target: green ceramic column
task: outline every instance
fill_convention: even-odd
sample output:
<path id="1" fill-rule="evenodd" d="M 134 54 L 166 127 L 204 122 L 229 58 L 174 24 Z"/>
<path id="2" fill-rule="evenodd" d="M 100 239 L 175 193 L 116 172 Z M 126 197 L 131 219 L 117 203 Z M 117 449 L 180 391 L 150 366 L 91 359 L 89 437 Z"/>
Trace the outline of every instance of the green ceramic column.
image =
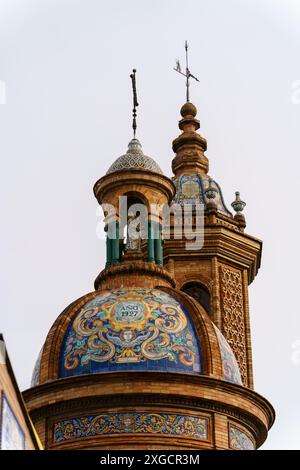
<path id="1" fill-rule="evenodd" d="M 114 264 L 118 263 L 120 260 L 120 249 L 119 230 L 119 221 L 116 221 L 116 225 L 115 238 L 111 240 L 112 244 L 112 248 L 111 263 Z"/>
<path id="2" fill-rule="evenodd" d="M 152 262 L 155 261 L 154 246 L 154 239 L 153 235 L 152 222 L 150 221 L 148 221 L 148 242 L 147 246 L 148 258 L 148 262 Z"/>
<path id="3" fill-rule="evenodd" d="M 106 225 L 104 229 L 104 230 L 106 233 L 106 267 L 108 267 L 111 265 L 112 257 L 112 241 L 109 237 L 108 232 L 108 225 Z"/>
<path id="4" fill-rule="evenodd" d="M 111 259 L 112 261 L 111 254 L 111 239 L 110 239 L 107 234 L 106 239 L 106 267 L 109 267 L 111 264 Z"/>
<path id="5" fill-rule="evenodd" d="M 154 222 L 155 226 L 155 231 L 154 229 L 155 236 L 154 243 L 155 263 L 159 265 L 163 265 L 163 243 L 161 235 L 162 233 L 162 226 L 158 222 Z"/>

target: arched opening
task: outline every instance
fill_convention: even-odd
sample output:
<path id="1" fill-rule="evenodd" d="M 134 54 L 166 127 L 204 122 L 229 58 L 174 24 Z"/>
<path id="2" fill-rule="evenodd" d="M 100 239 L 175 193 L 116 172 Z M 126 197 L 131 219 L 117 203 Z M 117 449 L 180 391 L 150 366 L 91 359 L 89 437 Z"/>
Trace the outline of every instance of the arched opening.
<path id="1" fill-rule="evenodd" d="M 159 265 L 163 265 L 163 251 L 162 228 L 160 220 L 153 219 L 149 210 L 149 205 L 144 195 L 134 192 L 129 192 L 123 194 L 119 202 L 118 218 L 111 221 L 111 225 L 107 224 L 104 230 L 107 232 L 106 243 L 107 260 L 106 265 L 107 267 L 120 262 L 129 256 L 141 257 L 149 262 L 153 262 Z"/>
<path id="2" fill-rule="evenodd" d="M 125 224 L 122 228 L 122 232 L 120 237 L 120 241 L 122 245 L 122 250 L 124 254 L 127 250 L 141 251 L 142 246 L 142 242 L 147 239 L 148 223 L 147 224 L 148 216 L 148 212 L 147 207 L 145 203 L 142 198 L 135 194 L 128 193 L 124 195 L 127 199 L 127 212 Z"/>
<path id="3" fill-rule="evenodd" d="M 194 281 L 186 284 L 181 288 L 182 291 L 189 295 L 193 298 L 205 309 L 209 316 L 210 314 L 211 316 L 211 299 L 209 290 L 203 285 L 200 283 Z"/>
<path id="4" fill-rule="evenodd" d="M 122 245 L 122 251 L 124 254 L 129 250 L 145 252 L 146 259 L 150 262 L 154 262 L 159 265 L 163 265 L 163 252 L 162 229 L 160 221 L 152 220 L 151 214 L 151 210 L 148 202 L 144 195 L 134 192 L 129 192 L 123 195 L 127 197 L 127 225 L 124 230 Z M 128 231 L 129 225 L 133 230 Z"/>

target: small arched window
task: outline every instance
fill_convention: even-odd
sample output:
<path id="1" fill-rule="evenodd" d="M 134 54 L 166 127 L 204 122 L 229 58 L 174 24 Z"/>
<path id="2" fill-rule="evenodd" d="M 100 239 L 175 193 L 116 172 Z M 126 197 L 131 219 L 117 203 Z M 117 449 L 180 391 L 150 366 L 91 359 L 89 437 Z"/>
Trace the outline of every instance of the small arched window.
<path id="1" fill-rule="evenodd" d="M 201 284 L 197 282 L 191 282 L 184 285 L 181 290 L 192 297 L 193 298 L 204 308 L 209 315 L 211 314 L 211 302 L 209 290 L 204 286 Z"/>

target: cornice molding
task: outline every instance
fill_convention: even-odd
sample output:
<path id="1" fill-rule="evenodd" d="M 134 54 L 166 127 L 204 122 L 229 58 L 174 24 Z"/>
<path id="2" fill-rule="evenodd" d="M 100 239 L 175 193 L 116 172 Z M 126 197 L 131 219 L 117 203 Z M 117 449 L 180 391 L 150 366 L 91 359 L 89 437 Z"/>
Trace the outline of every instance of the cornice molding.
<path id="1" fill-rule="evenodd" d="M 100 272 L 95 281 L 95 288 L 96 290 L 100 288 L 102 283 L 108 279 L 118 276 L 134 275 L 147 276 L 152 276 L 158 279 L 160 278 L 170 284 L 170 286 L 174 287 L 176 286 L 176 282 L 172 276 L 169 271 L 162 267 L 153 263 L 136 261 L 132 261 L 128 262 L 120 263 L 109 267 Z"/>
<path id="2" fill-rule="evenodd" d="M 243 425 L 253 433 L 258 447 L 262 445 L 267 436 L 267 430 L 260 420 L 252 414 L 231 405 L 224 404 L 216 400 L 208 400 L 204 398 L 185 397 L 171 394 L 167 395 L 155 394 L 135 394 L 133 395 L 109 395 L 103 396 L 83 397 L 52 403 L 39 409 L 32 410 L 30 414 L 34 422 L 47 418 L 53 421 L 55 416 L 78 416 L 86 414 L 88 409 L 90 411 L 111 408 L 124 409 L 149 406 L 149 407 L 162 408 L 168 407 L 176 409 L 191 410 L 198 412 L 209 412 L 223 414 L 229 418 Z"/>
<path id="3" fill-rule="evenodd" d="M 222 261 L 233 265 L 238 268 L 247 269 L 249 282 L 250 284 L 254 279 L 260 266 L 261 261 L 262 241 L 248 235 L 223 226 L 205 226 L 204 239 L 204 246 L 199 250 L 195 250 L 185 251 L 186 240 L 177 240 L 171 239 L 165 240 L 164 249 L 164 257 L 166 265 L 169 258 L 173 258 L 185 260 L 188 254 L 189 260 L 198 259 L 210 259 L 216 256 Z"/>
<path id="4" fill-rule="evenodd" d="M 44 414 L 43 409 L 61 406 L 73 406 L 75 402 L 71 400 L 63 400 L 64 392 L 70 388 L 79 390 L 82 386 L 86 389 L 95 384 L 99 386 L 99 393 L 88 397 L 81 396 L 78 400 L 98 400 L 104 404 L 103 400 L 108 400 L 107 403 L 112 403 L 111 400 L 122 400 L 127 403 L 138 403 L 141 398 L 144 404 L 146 398 L 157 405 L 161 403 L 171 403 L 175 405 L 183 401 L 186 405 L 200 409 L 200 403 L 207 409 L 217 410 L 216 404 L 220 413 L 228 414 L 234 417 L 244 417 L 255 424 L 266 437 L 267 430 L 263 423 L 256 415 L 254 410 L 258 407 L 267 419 L 269 429 L 275 420 L 275 412 L 271 404 L 264 398 L 251 389 L 210 377 L 188 374 L 151 372 L 147 371 L 141 373 L 135 372 L 124 372 L 102 373 L 65 378 L 53 381 L 34 387 L 22 393 L 31 413 L 35 416 L 38 412 Z M 126 389 L 123 394 L 117 394 L 101 395 L 101 386 L 105 383 L 125 382 L 132 383 L 147 382 L 156 384 L 160 382 L 164 385 L 171 382 L 173 387 L 176 384 L 180 393 L 164 394 L 148 393 L 126 393 Z M 192 397 L 182 393 L 186 385 L 193 385 L 207 387 L 218 392 L 226 392 L 235 397 L 237 405 L 222 402 L 215 399 Z M 51 404 L 46 404 L 47 396 L 57 392 L 62 398 Z M 241 408 L 239 399 L 248 401 L 253 407 L 253 413 Z M 34 401 L 39 404 L 35 408 Z M 45 412 L 45 416 L 49 416 L 49 412 Z"/>
<path id="5" fill-rule="evenodd" d="M 176 189 L 171 179 L 167 176 L 149 171 L 137 169 L 131 169 L 129 170 L 121 170 L 104 176 L 95 183 L 93 190 L 96 198 L 100 204 L 101 204 L 105 195 L 113 189 L 123 187 L 128 185 L 131 186 L 135 184 L 144 186 L 145 187 L 150 187 L 161 190 L 166 196 L 170 204 L 175 194 Z"/>

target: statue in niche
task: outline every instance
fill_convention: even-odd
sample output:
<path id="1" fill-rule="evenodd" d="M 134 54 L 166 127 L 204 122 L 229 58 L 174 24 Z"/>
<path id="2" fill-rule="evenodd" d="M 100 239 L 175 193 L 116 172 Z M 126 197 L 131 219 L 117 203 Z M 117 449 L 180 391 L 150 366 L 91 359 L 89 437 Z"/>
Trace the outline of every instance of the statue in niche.
<path id="1" fill-rule="evenodd" d="M 127 228 L 125 248 L 125 252 L 128 251 L 141 251 L 141 239 L 140 218 L 139 220 L 140 215 L 139 213 L 135 213 L 129 212 L 128 215 L 127 224 Z"/>

